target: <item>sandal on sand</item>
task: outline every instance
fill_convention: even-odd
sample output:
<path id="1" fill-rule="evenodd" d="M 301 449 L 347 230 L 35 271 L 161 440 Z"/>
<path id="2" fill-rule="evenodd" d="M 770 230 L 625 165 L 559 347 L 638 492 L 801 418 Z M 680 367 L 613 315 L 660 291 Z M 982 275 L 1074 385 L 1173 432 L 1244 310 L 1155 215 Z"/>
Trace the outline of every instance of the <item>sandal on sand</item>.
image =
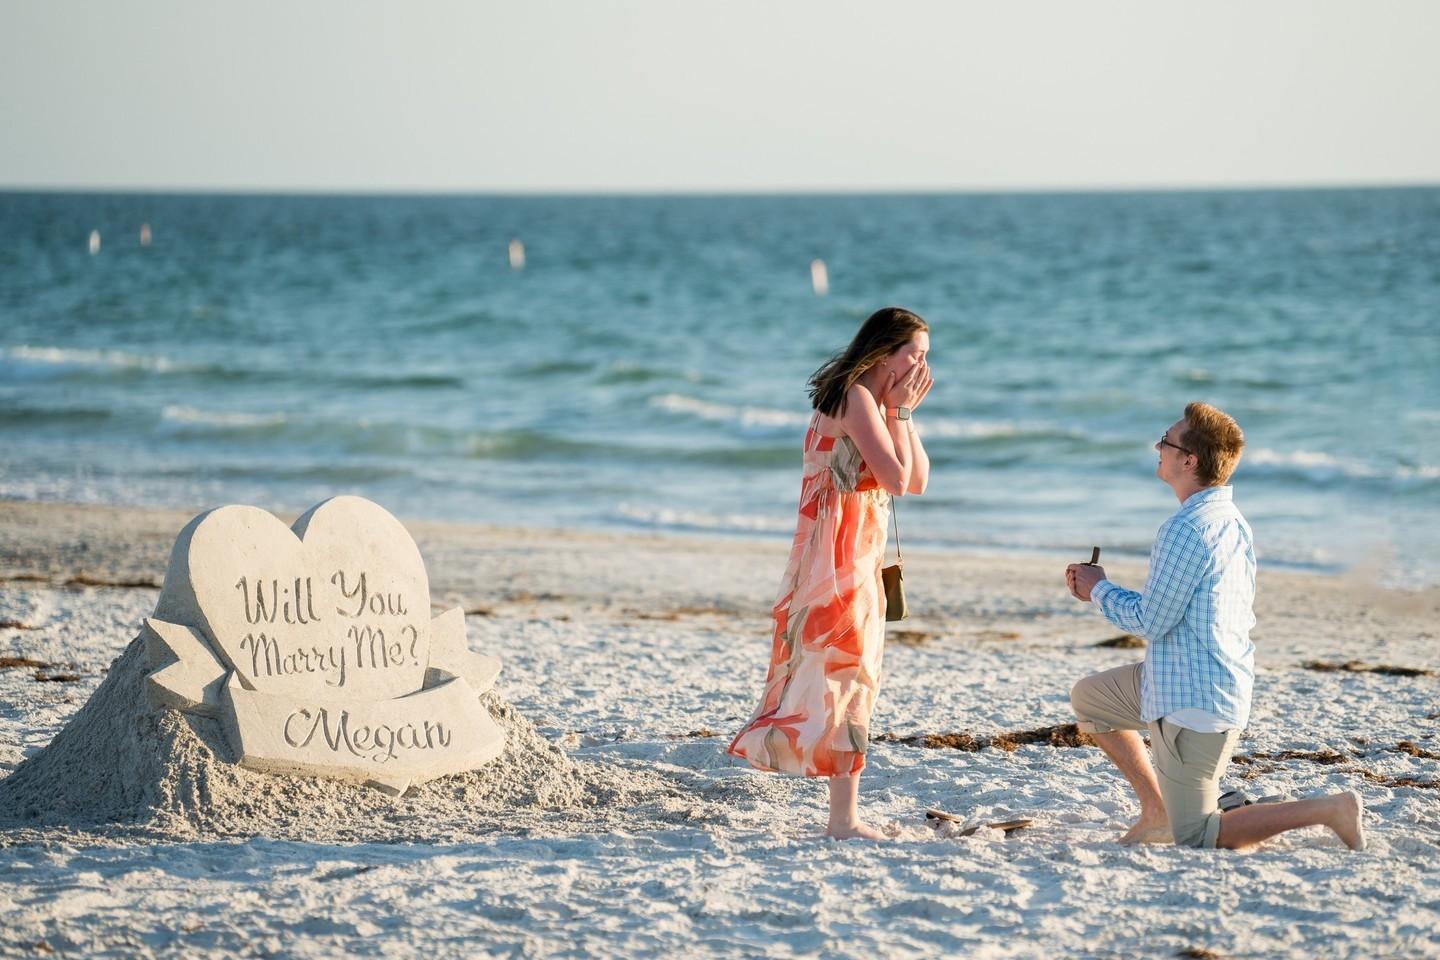
<path id="1" fill-rule="evenodd" d="M 966 828 L 953 835 L 960 837 L 971 836 L 984 826 L 994 829 L 1002 830 L 1007 837 L 1014 832 L 1028 827 L 1033 824 L 1033 819 L 1019 818 L 1005 821 L 987 824 L 977 824 Z M 938 809 L 926 809 L 925 814 L 926 820 L 941 821 L 953 823 L 964 823 L 963 818 Z"/>
<path id="2" fill-rule="evenodd" d="M 1230 790 L 1220 795 L 1218 799 L 1218 806 L 1221 811 L 1226 812 L 1253 803 L 1252 799 L 1241 790 Z"/>
<path id="3" fill-rule="evenodd" d="M 1218 800 L 1218 806 L 1222 812 L 1227 812 L 1242 806 L 1255 804 L 1280 802 L 1286 799 L 1283 794 L 1273 794 L 1255 798 L 1251 797 L 1240 790 L 1231 790 L 1221 795 Z"/>

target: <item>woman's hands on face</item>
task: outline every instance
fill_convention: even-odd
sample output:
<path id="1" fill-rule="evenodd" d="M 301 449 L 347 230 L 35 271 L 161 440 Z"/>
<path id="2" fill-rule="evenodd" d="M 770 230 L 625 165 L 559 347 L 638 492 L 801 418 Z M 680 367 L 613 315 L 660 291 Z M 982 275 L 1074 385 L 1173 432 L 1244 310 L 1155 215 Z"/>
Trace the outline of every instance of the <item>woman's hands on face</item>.
<path id="1" fill-rule="evenodd" d="M 887 387 L 882 395 L 882 406 L 887 409 L 900 406 L 904 406 L 913 410 L 921 403 L 933 385 L 933 380 L 927 362 L 923 360 L 911 366 L 897 381 L 895 373 L 890 374 Z"/>

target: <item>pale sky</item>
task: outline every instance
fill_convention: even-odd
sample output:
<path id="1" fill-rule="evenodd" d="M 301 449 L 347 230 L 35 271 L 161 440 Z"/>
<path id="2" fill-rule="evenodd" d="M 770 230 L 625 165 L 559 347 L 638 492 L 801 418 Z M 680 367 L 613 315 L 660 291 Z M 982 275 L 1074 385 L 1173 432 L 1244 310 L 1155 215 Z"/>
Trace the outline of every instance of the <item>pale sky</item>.
<path id="1" fill-rule="evenodd" d="M 583 191 L 960 190 L 1420 183 L 1440 183 L 1440 2 L 1425 0 L 1134 2 L 722 2 L 365 2 L 0 0 L 0 187 L 369 191 Z"/>

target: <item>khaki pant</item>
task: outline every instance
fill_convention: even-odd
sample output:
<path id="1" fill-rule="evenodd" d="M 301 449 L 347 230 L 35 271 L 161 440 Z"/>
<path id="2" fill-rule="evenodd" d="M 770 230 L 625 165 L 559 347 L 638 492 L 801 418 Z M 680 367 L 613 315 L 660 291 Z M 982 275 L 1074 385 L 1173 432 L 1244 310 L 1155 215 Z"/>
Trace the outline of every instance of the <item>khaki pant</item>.
<path id="1" fill-rule="evenodd" d="M 1147 725 L 1140 717 L 1142 664 L 1131 664 L 1092 675 L 1080 680 L 1072 689 L 1071 698 L 1079 730 L 1093 734 L 1150 727 L 1150 744 L 1158 783 L 1176 845 L 1213 848 L 1218 840 L 1221 815 L 1218 807 L 1219 779 L 1228 764 L 1239 735 L 1238 729 L 1217 733 L 1200 733 L 1160 720 Z"/>

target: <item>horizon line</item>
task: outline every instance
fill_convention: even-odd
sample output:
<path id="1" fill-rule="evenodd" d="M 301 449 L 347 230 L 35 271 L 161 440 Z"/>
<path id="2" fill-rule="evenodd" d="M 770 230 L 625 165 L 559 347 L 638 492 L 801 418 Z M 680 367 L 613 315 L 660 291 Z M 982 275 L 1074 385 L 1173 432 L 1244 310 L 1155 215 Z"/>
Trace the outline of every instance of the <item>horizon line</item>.
<path id="1" fill-rule="evenodd" d="M 1293 182 L 1237 182 L 1233 183 L 1044 185 L 883 187 L 879 186 L 823 187 L 678 187 L 672 188 L 594 187 L 509 188 L 501 187 L 383 187 L 254 186 L 219 185 L 209 186 L 0 184 L 0 194 L 117 194 L 167 196 L 202 196 L 465 197 L 526 198 L 557 197 L 675 198 L 818 196 L 1055 195 L 1172 193 L 1344 191 L 1425 189 L 1440 187 L 1440 180 L 1376 180 Z"/>

